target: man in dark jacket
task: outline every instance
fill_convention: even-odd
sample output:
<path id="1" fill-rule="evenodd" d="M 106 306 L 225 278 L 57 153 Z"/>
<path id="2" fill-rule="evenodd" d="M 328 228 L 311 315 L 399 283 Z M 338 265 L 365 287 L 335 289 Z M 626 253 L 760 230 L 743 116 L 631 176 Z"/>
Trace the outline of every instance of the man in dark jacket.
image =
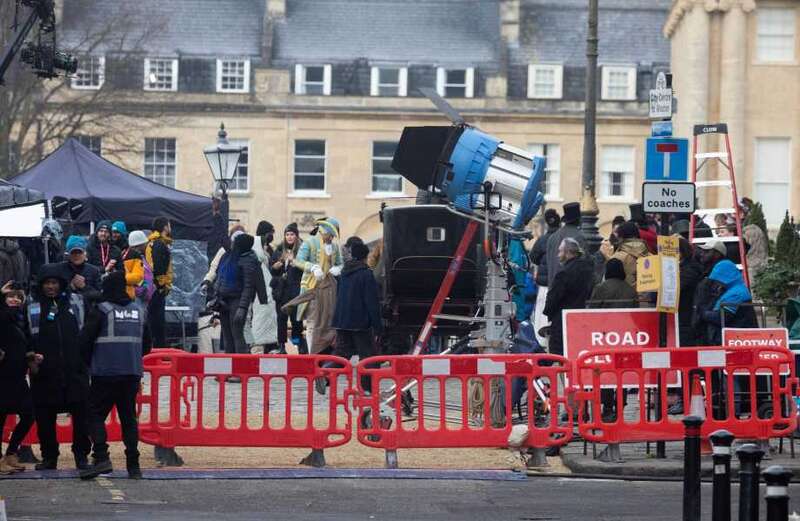
<path id="1" fill-rule="evenodd" d="M 97 267 L 103 272 L 110 271 L 114 269 L 120 270 L 124 270 L 121 258 L 121 250 L 111 242 L 112 224 L 110 221 L 101 221 L 98 225 L 94 236 L 89 240 L 87 254 L 87 262 Z"/>
<path id="2" fill-rule="evenodd" d="M 562 268 L 557 274 L 549 288 L 544 313 L 550 318 L 551 324 L 549 343 L 549 350 L 551 354 L 563 355 L 563 334 L 562 311 L 566 309 L 581 309 L 585 308 L 586 301 L 590 296 L 593 287 L 594 265 L 592 260 L 586 256 L 577 240 L 572 238 L 564 238 L 559 246 L 558 255 Z"/>
<path id="3" fill-rule="evenodd" d="M 47 264 L 41 268 L 38 280 L 38 300 L 29 306 L 29 319 L 33 340 L 33 348 L 36 353 L 43 355 L 43 361 L 31 380 L 37 427 L 43 461 L 36 466 L 37 470 L 56 470 L 59 456 L 59 446 L 56 435 L 56 420 L 59 413 L 70 413 L 73 432 L 72 450 L 76 466 L 80 470 L 88 467 L 87 459 L 90 449 L 88 430 L 89 371 L 81 352 L 78 339 L 85 315 L 84 299 L 80 294 L 71 292 L 61 264 Z"/>
<path id="4" fill-rule="evenodd" d="M 244 337 L 244 328 L 250 306 L 257 295 L 261 304 L 266 304 L 268 300 L 266 285 L 259 261 L 252 249 L 254 242 L 254 236 L 242 233 L 235 237 L 231 251 L 226 253 L 220 261 L 216 281 L 216 293 L 222 301 L 222 307 L 220 315 L 224 347 L 228 353 L 250 353 Z"/>
<path id="5" fill-rule="evenodd" d="M 333 355 L 348 359 L 357 354 L 361 361 L 375 354 L 374 338 L 382 333 L 383 328 L 380 313 L 379 292 L 377 283 L 372 272 L 365 263 L 370 250 L 359 237 L 353 237 L 348 240 L 343 249 L 343 257 L 347 259 L 342 270 L 337 289 L 335 313 L 331 324 L 336 331 L 336 342 Z M 372 392 L 371 378 L 362 378 L 362 387 L 368 392 Z"/>
<path id="6" fill-rule="evenodd" d="M 149 329 L 152 336 L 153 342 L 156 347 L 166 347 L 166 336 L 165 313 L 166 299 L 173 286 L 173 271 L 170 245 L 172 245 L 171 224 L 166 217 L 158 217 L 153 220 L 152 231 L 148 239 L 148 243 L 145 249 L 145 259 L 152 270 L 156 289 L 151 298 L 147 311 Z"/>
<path id="7" fill-rule="evenodd" d="M 548 287 L 552 287 L 556 275 L 564 268 L 559 260 L 559 249 L 561 244 L 565 238 L 572 238 L 578 243 L 582 251 L 586 252 L 586 244 L 584 236 L 579 227 L 580 217 L 580 204 L 576 202 L 568 203 L 563 206 L 563 216 L 561 219 L 563 226 L 552 234 L 548 239 L 546 259 L 548 276 Z"/>
<path id="8" fill-rule="evenodd" d="M 692 307 L 698 285 L 703 278 L 703 267 L 696 259 L 692 248 L 688 240 L 682 237 L 679 241 L 680 254 L 681 258 L 679 267 L 680 275 L 679 311 L 678 315 L 679 325 L 679 342 L 682 347 L 695 346 L 695 335 L 692 328 Z"/>
<path id="9" fill-rule="evenodd" d="M 59 264 L 64 279 L 68 282 L 68 290 L 72 293 L 80 294 L 87 303 L 94 302 L 100 298 L 101 291 L 100 279 L 102 270 L 87 262 L 86 252 L 88 247 L 87 242 L 82 236 L 70 236 L 67 241 L 66 246 L 67 260 Z"/>
<path id="10" fill-rule="evenodd" d="M 143 371 L 143 356 L 149 352 L 151 346 L 145 326 L 145 311 L 139 303 L 127 296 L 124 272 L 114 271 L 103 278 L 102 301 L 87 313 L 86 321 L 79 340 L 85 359 L 90 365 L 91 378 L 90 401 L 90 434 L 93 444 L 93 466 L 79 474 L 82 479 L 90 479 L 112 471 L 108 448 L 105 421 L 112 408 L 116 406 L 122 430 L 128 476 L 132 479 L 142 478 L 139 462 L 138 439 L 138 428 L 136 412 L 136 400 Z"/>

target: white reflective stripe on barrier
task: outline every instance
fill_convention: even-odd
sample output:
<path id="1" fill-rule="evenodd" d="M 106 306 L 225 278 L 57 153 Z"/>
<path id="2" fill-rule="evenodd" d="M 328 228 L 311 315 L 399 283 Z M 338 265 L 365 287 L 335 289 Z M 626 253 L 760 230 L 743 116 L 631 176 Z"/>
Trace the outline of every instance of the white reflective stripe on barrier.
<path id="1" fill-rule="evenodd" d="M 477 365 L 477 370 L 478 374 L 483 375 L 504 375 L 506 370 L 504 362 L 496 362 L 490 359 L 479 359 Z"/>
<path id="2" fill-rule="evenodd" d="M 259 374 L 264 375 L 288 375 L 288 362 L 287 358 L 271 359 L 261 358 L 259 366 Z"/>
<path id="3" fill-rule="evenodd" d="M 650 369 L 669 368 L 671 365 L 670 353 L 665 351 L 666 352 L 646 352 L 642 354 L 642 369 Z"/>
<path id="4" fill-rule="evenodd" d="M 434 376 L 443 375 L 450 375 L 450 359 L 445 359 L 441 360 L 435 359 L 422 359 L 422 374 Z"/>
<path id="5" fill-rule="evenodd" d="M 204 358 L 204 373 L 209 374 L 232 374 L 232 358 Z"/>
<path id="6" fill-rule="evenodd" d="M 788 497 L 788 487 L 784 486 L 767 486 L 766 489 L 765 497 L 769 498 L 772 497 Z"/>
<path id="7" fill-rule="evenodd" d="M 716 350 L 712 351 L 698 351 L 698 367 L 724 367 L 726 364 L 726 353 L 722 350 Z"/>

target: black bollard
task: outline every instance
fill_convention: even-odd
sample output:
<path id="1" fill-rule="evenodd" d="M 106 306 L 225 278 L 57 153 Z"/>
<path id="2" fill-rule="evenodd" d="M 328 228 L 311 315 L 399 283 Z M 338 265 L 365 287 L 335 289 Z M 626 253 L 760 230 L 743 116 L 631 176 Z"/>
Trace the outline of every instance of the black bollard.
<path id="1" fill-rule="evenodd" d="M 739 521 L 759 521 L 759 484 L 760 462 L 765 452 L 754 444 L 744 444 L 736 452 L 740 462 L 740 469 L 739 473 L 740 485 L 739 514 Z"/>
<path id="2" fill-rule="evenodd" d="M 763 476 L 766 483 L 766 490 L 765 497 L 767 504 L 767 521 L 788 521 L 789 509 L 789 503 L 788 486 L 793 474 L 791 471 L 780 466 L 775 465 L 769 467 L 763 472 Z"/>
<path id="3" fill-rule="evenodd" d="M 701 511 L 701 493 L 700 489 L 701 483 L 700 450 L 700 428 L 703 423 L 703 419 L 697 416 L 689 416 L 684 418 L 683 422 L 685 426 L 684 457 L 684 483 L 683 506 L 683 521 L 700 521 Z"/>
<path id="4" fill-rule="evenodd" d="M 710 440 L 713 446 L 713 489 L 712 512 L 712 521 L 731 521 L 731 468 L 730 464 L 731 460 L 731 446 L 735 436 L 726 430 L 718 430 L 710 435 Z"/>

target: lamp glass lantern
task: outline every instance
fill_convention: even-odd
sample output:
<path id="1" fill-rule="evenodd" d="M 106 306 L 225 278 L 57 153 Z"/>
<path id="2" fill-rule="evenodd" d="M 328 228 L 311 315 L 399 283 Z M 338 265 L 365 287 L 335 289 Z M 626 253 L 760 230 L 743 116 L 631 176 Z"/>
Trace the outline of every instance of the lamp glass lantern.
<path id="1" fill-rule="evenodd" d="M 224 124 L 221 124 L 218 134 L 218 140 L 216 144 L 204 148 L 204 153 L 212 173 L 213 178 L 222 188 L 224 192 L 228 185 L 235 177 L 240 157 L 243 151 L 242 147 L 228 142 Z"/>

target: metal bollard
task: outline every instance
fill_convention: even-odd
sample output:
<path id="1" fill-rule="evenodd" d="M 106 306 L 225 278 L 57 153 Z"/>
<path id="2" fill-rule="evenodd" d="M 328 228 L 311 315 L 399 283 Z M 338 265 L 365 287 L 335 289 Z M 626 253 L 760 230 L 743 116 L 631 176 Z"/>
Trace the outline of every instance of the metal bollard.
<path id="1" fill-rule="evenodd" d="M 701 492 L 700 487 L 701 483 L 700 452 L 700 428 L 703 423 L 703 419 L 697 416 L 687 416 L 683 421 L 685 428 L 684 453 L 684 479 L 683 502 L 683 521 L 701 521 Z"/>
<path id="2" fill-rule="evenodd" d="M 789 509 L 789 503 L 788 486 L 793 474 L 791 471 L 780 466 L 775 465 L 769 467 L 763 472 L 763 476 L 766 483 L 766 492 L 765 497 L 767 504 L 767 521 L 788 521 Z"/>
<path id="3" fill-rule="evenodd" d="M 733 434 L 725 430 L 718 430 L 710 435 L 710 439 L 713 446 L 713 488 L 712 511 L 712 521 L 731 521 L 731 469 L 730 465 L 731 459 L 731 448 L 734 438 Z"/>
<path id="4" fill-rule="evenodd" d="M 739 521 L 759 521 L 759 485 L 760 463 L 764 453 L 756 444 L 744 444 L 736 452 L 740 465 L 739 477 L 740 483 L 739 512 Z"/>

